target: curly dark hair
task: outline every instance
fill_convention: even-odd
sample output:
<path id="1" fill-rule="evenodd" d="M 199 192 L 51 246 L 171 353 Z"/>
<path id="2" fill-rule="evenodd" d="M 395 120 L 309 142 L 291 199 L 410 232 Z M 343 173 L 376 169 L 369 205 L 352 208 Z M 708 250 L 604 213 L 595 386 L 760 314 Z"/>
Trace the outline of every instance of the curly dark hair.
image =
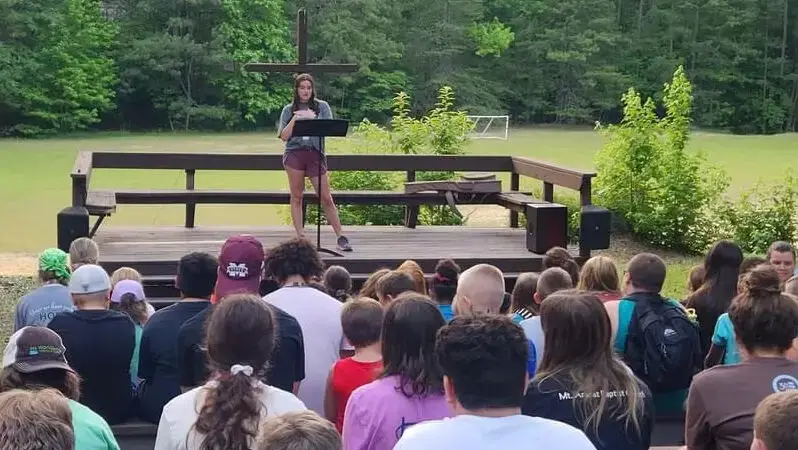
<path id="1" fill-rule="evenodd" d="M 384 315 L 382 330 L 382 350 L 384 369 L 382 376 L 400 376 L 400 390 L 406 397 L 421 396 L 443 392 L 442 382 L 443 374 L 434 352 L 436 332 L 446 324 L 437 304 L 424 295 L 411 292 L 400 296 L 390 304 Z"/>
<path id="2" fill-rule="evenodd" d="M 272 277 L 282 284 L 288 278 L 294 275 L 299 275 L 308 282 L 315 277 L 320 277 L 324 269 L 324 265 L 318 253 L 313 245 L 308 240 L 302 239 L 292 239 L 292 240 L 282 243 L 271 249 L 268 253 L 265 269 L 267 277 Z"/>
<path id="3" fill-rule="evenodd" d="M 543 270 L 554 267 L 559 267 L 565 270 L 572 277 L 572 285 L 576 286 L 578 283 L 580 275 L 580 269 L 578 264 L 570 253 L 565 248 L 559 247 L 553 247 L 545 253 L 543 261 Z"/>
<path id="4" fill-rule="evenodd" d="M 229 371 L 233 365 L 249 365 L 257 372 L 252 375 L 262 378 L 267 368 L 267 364 L 275 347 L 275 321 L 271 310 L 259 296 L 252 294 L 234 294 L 215 306 L 208 321 L 206 337 L 209 363 L 216 373 L 217 386 L 210 389 L 193 428 L 204 436 L 200 450 L 248 450 L 256 436 L 262 407 L 258 397 L 257 388 L 251 377 L 241 373 L 233 374 Z"/>
<path id="5" fill-rule="evenodd" d="M 487 408 L 504 408 L 521 406 L 525 390 L 529 347 L 523 330 L 512 322 L 508 317 L 499 315 L 457 316 L 449 324 L 438 331 L 435 352 L 445 375 L 449 377 L 454 385 L 457 398 L 464 408 L 471 410 Z"/>
<path id="6" fill-rule="evenodd" d="M 441 304 L 451 304 L 456 293 L 458 280 L 461 269 L 452 259 L 445 259 L 438 261 L 435 269 L 435 273 L 430 283 L 430 289 L 435 301 Z"/>
<path id="7" fill-rule="evenodd" d="M 779 275 L 770 265 L 760 265 L 751 270 L 745 277 L 743 281 L 743 293 L 734 299 L 729 310 L 729 315 L 737 338 L 748 351 L 763 350 L 778 350 L 783 352 L 791 348 L 798 326 L 798 304 L 791 298 L 781 292 Z"/>

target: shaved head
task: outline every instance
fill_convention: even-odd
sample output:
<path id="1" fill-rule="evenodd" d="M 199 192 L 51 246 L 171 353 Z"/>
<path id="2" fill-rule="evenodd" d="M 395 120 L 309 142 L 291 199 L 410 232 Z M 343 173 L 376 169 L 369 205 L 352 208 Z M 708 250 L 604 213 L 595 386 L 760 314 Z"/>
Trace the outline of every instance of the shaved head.
<path id="1" fill-rule="evenodd" d="M 461 273 L 458 282 L 454 308 L 457 314 L 476 313 L 499 314 L 505 293 L 505 286 L 503 273 L 494 266 L 486 264 L 478 264 Z"/>

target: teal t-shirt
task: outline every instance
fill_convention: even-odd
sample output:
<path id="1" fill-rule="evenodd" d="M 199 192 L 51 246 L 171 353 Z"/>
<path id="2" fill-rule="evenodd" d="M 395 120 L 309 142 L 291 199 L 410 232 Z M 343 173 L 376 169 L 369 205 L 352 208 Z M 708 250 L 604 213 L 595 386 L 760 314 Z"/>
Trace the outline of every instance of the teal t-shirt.
<path id="1" fill-rule="evenodd" d="M 736 339 L 733 327 L 728 313 L 723 313 L 717 320 L 712 338 L 712 342 L 715 346 L 724 347 L 725 351 L 723 359 L 723 365 L 729 365 L 741 363 L 741 358 L 736 343 Z"/>
<path id="2" fill-rule="evenodd" d="M 656 412 L 659 414 L 671 414 L 683 412 L 685 409 L 685 403 L 689 389 L 661 394 L 653 394 L 652 396 Z M 633 314 L 635 305 L 634 301 L 622 299 L 619 304 L 618 315 L 618 330 L 615 341 L 614 346 L 616 352 L 621 355 L 625 353 L 628 330 Z M 675 305 L 679 306 L 678 302 L 672 299 L 668 300 Z"/>
<path id="3" fill-rule="evenodd" d="M 134 392 L 136 391 L 139 384 L 141 380 L 138 376 L 139 354 L 143 328 L 141 325 L 135 325 L 135 344 L 133 354 L 131 359 L 130 370 L 131 380 Z"/>
<path id="4" fill-rule="evenodd" d="M 451 321 L 453 319 L 454 315 L 452 308 L 452 305 L 448 304 L 440 304 L 439 309 L 444 319 L 447 323 Z"/>
<path id="5" fill-rule="evenodd" d="M 104 419 L 99 415 L 86 406 L 73 400 L 69 401 L 75 437 L 75 450 L 121 450 L 114 436 L 110 427 Z"/>

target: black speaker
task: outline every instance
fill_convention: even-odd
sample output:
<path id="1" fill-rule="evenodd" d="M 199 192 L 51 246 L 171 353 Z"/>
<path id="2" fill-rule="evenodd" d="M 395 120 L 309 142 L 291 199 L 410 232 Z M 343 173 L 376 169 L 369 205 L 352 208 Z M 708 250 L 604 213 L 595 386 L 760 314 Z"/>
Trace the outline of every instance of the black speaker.
<path id="1" fill-rule="evenodd" d="M 580 239 L 582 246 L 591 250 L 606 249 L 610 248 L 611 216 L 611 212 L 607 209 L 591 205 L 581 207 Z"/>
<path id="2" fill-rule="evenodd" d="M 558 246 L 563 247 L 567 246 L 567 237 L 568 215 L 566 206 L 558 204 L 548 203 L 531 203 L 526 205 L 527 233 L 527 247 L 529 251 L 540 254 L 544 253 L 553 247 Z"/>
<path id="3" fill-rule="evenodd" d="M 87 237 L 89 234 L 89 214 L 86 208 L 82 207 L 67 207 L 59 212 L 57 216 L 57 234 L 58 248 L 68 253 L 70 245 L 73 241 L 81 237 Z"/>

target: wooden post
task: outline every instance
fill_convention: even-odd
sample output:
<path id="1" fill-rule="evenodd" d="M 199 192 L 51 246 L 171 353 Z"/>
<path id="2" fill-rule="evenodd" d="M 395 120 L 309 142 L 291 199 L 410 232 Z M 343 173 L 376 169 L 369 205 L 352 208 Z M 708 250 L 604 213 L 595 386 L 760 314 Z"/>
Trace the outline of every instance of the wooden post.
<path id="1" fill-rule="evenodd" d="M 590 177 L 586 177 L 583 181 L 582 185 L 580 189 L 580 202 L 581 206 L 587 206 L 592 204 L 592 180 Z M 582 243 L 581 237 L 580 236 L 579 245 L 580 249 L 579 252 L 581 257 L 586 258 L 590 258 L 591 254 L 591 249 Z"/>
<path id="2" fill-rule="evenodd" d="M 196 203 L 192 202 L 187 202 L 185 212 L 185 228 L 194 228 L 195 222 Z M 186 177 L 186 190 L 195 190 L 195 169 L 185 169 Z"/>
<path id="3" fill-rule="evenodd" d="M 510 179 L 510 190 L 515 192 L 520 190 L 520 174 L 513 172 Z M 519 216 L 517 211 L 510 210 L 510 228 L 518 228 L 519 224 Z"/>
<path id="4" fill-rule="evenodd" d="M 543 200 L 550 203 L 553 203 L 554 199 L 553 197 L 554 193 L 554 186 L 552 183 L 548 182 L 544 182 L 543 185 Z"/>
<path id="5" fill-rule="evenodd" d="M 419 206 L 417 205 L 409 205 L 405 207 L 405 226 L 412 229 L 416 228 L 418 222 Z M 412 170 L 406 172 L 406 182 L 412 182 L 416 181 L 416 171 Z"/>

